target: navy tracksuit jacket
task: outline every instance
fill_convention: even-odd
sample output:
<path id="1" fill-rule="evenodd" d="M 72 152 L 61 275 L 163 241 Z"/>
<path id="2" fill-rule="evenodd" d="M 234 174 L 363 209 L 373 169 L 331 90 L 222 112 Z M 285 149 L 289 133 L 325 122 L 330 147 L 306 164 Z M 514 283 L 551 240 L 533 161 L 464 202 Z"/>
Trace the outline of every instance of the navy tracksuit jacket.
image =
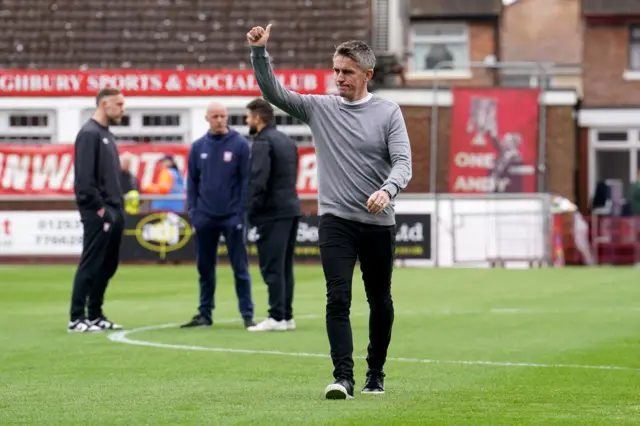
<path id="1" fill-rule="evenodd" d="M 216 275 L 215 268 L 220 234 L 224 236 L 234 274 L 236 291 L 239 303 L 239 310 L 244 318 L 253 317 L 254 307 L 251 296 L 251 286 L 245 242 L 245 212 L 249 194 L 250 162 L 250 148 L 247 139 L 231 128 L 226 135 L 214 135 L 208 132 L 192 144 L 188 160 L 187 202 L 189 215 L 196 232 L 197 259 L 200 287 L 200 299 L 199 314 L 211 319 L 214 306 L 214 295 L 216 284 Z"/>

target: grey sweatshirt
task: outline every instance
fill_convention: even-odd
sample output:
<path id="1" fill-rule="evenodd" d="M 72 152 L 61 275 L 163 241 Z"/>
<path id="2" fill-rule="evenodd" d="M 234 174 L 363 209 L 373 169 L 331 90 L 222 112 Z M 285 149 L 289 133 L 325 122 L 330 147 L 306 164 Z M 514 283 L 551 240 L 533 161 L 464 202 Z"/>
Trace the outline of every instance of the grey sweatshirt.
<path id="1" fill-rule="evenodd" d="M 285 89 L 275 76 L 265 47 L 252 47 L 251 58 L 255 76 L 264 99 L 285 112 L 307 124 L 312 130 L 316 152 L 318 191 L 318 215 L 331 214 L 344 219 L 370 224 L 390 226 L 395 224 L 394 197 L 407 186 L 412 174 L 411 149 L 405 123 L 400 108 L 396 103 L 371 95 L 363 100 L 352 103 L 345 102 L 341 97 L 332 95 L 302 95 Z M 381 189 L 387 190 L 392 196 L 392 203 L 380 214 L 369 213 L 365 204 L 372 194 Z"/>

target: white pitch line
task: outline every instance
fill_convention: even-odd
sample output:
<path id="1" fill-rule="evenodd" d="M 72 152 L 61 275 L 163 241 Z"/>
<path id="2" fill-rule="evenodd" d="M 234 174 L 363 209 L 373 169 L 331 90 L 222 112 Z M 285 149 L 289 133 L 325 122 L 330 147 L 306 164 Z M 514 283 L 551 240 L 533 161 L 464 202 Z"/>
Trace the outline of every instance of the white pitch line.
<path id="1" fill-rule="evenodd" d="M 176 323 L 148 326 L 110 333 L 108 337 L 111 341 L 120 343 L 157 348 L 226 353 L 255 354 L 315 358 L 330 358 L 325 354 L 298 352 L 289 352 L 270 350 L 244 349 L 211 347 L 189 345 L 171 344 L 132 339 L 126 336 L 139 332 L 163 329 L 180 326 Z M 386 360 L 391 361 L 426 364 L 442 364 L 475 365 L 511 367 L 538 368 L 577 369 L 604 370 L 631 371 L 640 372 L 640 368 L 621 366 L 601 366 L 574 364 L 549 364 L 500 361 L 465 360 L 440 360 L 397 357 L 391 357 Z M 231 323 L 241 321 L 237 319 L 222 319 L 215 322 L 220 323 Z M 318 318 L 318 315 L 300 315 L 298 319 L 311 319 Z M 366 356 L 354 356 L 355 359 L 366 359 Z"/>

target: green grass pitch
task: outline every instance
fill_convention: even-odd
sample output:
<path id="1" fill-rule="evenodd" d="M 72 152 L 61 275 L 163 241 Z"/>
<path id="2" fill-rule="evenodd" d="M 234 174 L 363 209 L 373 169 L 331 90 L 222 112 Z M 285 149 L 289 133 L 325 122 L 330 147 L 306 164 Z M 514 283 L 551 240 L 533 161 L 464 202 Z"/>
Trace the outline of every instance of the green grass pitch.
<path id="1" fill-rule="evenodd" d="M 292 332 L 251 334 L 241 327 L 229 266 L 219 266 L 215 318 L 219 322 L 211 329 L 182 330 L 174 326 L 131 333 L 123 337 L 145 345 L 109 340 L 109 334 L 68 334 L 65 329 L 74 267 L 0 267 L 0 425 L 429 425 L 619 425 L 640 423 L 640 271 L 622 268 L 513 270 L 441 269 L 396 269 L 393 288 L 396 316 L 388 363 L 385 395 L 360 395 L 366 362 L 356 358 L 356 393 L 354 401 L 326 401 L 322 390 L 333 378 L 324 321 L 325 286 L 319 266 L 298 266 L 295 301 L 298 329 Z M 107 293 L 105 309 L 110 318 L 130 328 L 185 322 L 195 313 L 198 298 L 195 266 L 121 266 Z M 366 355 L 368 311 L 359 272 L 355 273 L 352 323 L 357 357 Z M 256 320 L 266 314 L 266 287 L 253 267 Z"/>

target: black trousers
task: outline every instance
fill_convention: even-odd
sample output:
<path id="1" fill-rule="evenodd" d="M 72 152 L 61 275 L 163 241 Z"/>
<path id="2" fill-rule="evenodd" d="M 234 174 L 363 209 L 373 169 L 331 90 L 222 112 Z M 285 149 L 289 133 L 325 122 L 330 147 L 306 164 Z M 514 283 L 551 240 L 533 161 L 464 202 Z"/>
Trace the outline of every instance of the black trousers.
<path id="1" fill-rule="evenodd" d="M 331 215 L 324 215 L 320 217 L 319 232 L 319 244 L 322 264 L 327 288 L 326 325 L 335 378 L 344 378 L 353 381 L 353 345 L 352 332 L 349 315 L 352 297 L 352 279 L 356 260 L 360 260 L 360 267 L 370 310 L 369 323 L 369 344 L 367 350 L 368 369 L 382 371 L 386 361 L 394 317 L 394 309 L 391 294 L 391 283 L 395 250 L 396 227 L 371 225 L 347 220 Z"/>
<path id="2" fill-rule="evenodd" d="M 256 226 L 259 237 L 257 244 L 260 268 L 263 279 L 268 287 L 269 299 L 269 307 L 268 315 L 277 321 L 293 319 L 293 314 L 294 272 L 293 263 L 294 251 L 297 237 L 299 218 L 295 217 L 264 222 Z"/>
<path id="3" fill-rule="evenodd" d="M 107 206 L 104 216 L 100 217 L 97 212 L 81 210 L 80 214 L 83 227 L 83 249 L 74 280 L 71 301 L 70 317 L 71 321 L 87 318 L 94 319 L 103 316 L 102 308 L 105 294 L 109 281 L 114 276 L 119 264 L 119 254 L 124 226 L 124 213 L 122 208 Z"/>

